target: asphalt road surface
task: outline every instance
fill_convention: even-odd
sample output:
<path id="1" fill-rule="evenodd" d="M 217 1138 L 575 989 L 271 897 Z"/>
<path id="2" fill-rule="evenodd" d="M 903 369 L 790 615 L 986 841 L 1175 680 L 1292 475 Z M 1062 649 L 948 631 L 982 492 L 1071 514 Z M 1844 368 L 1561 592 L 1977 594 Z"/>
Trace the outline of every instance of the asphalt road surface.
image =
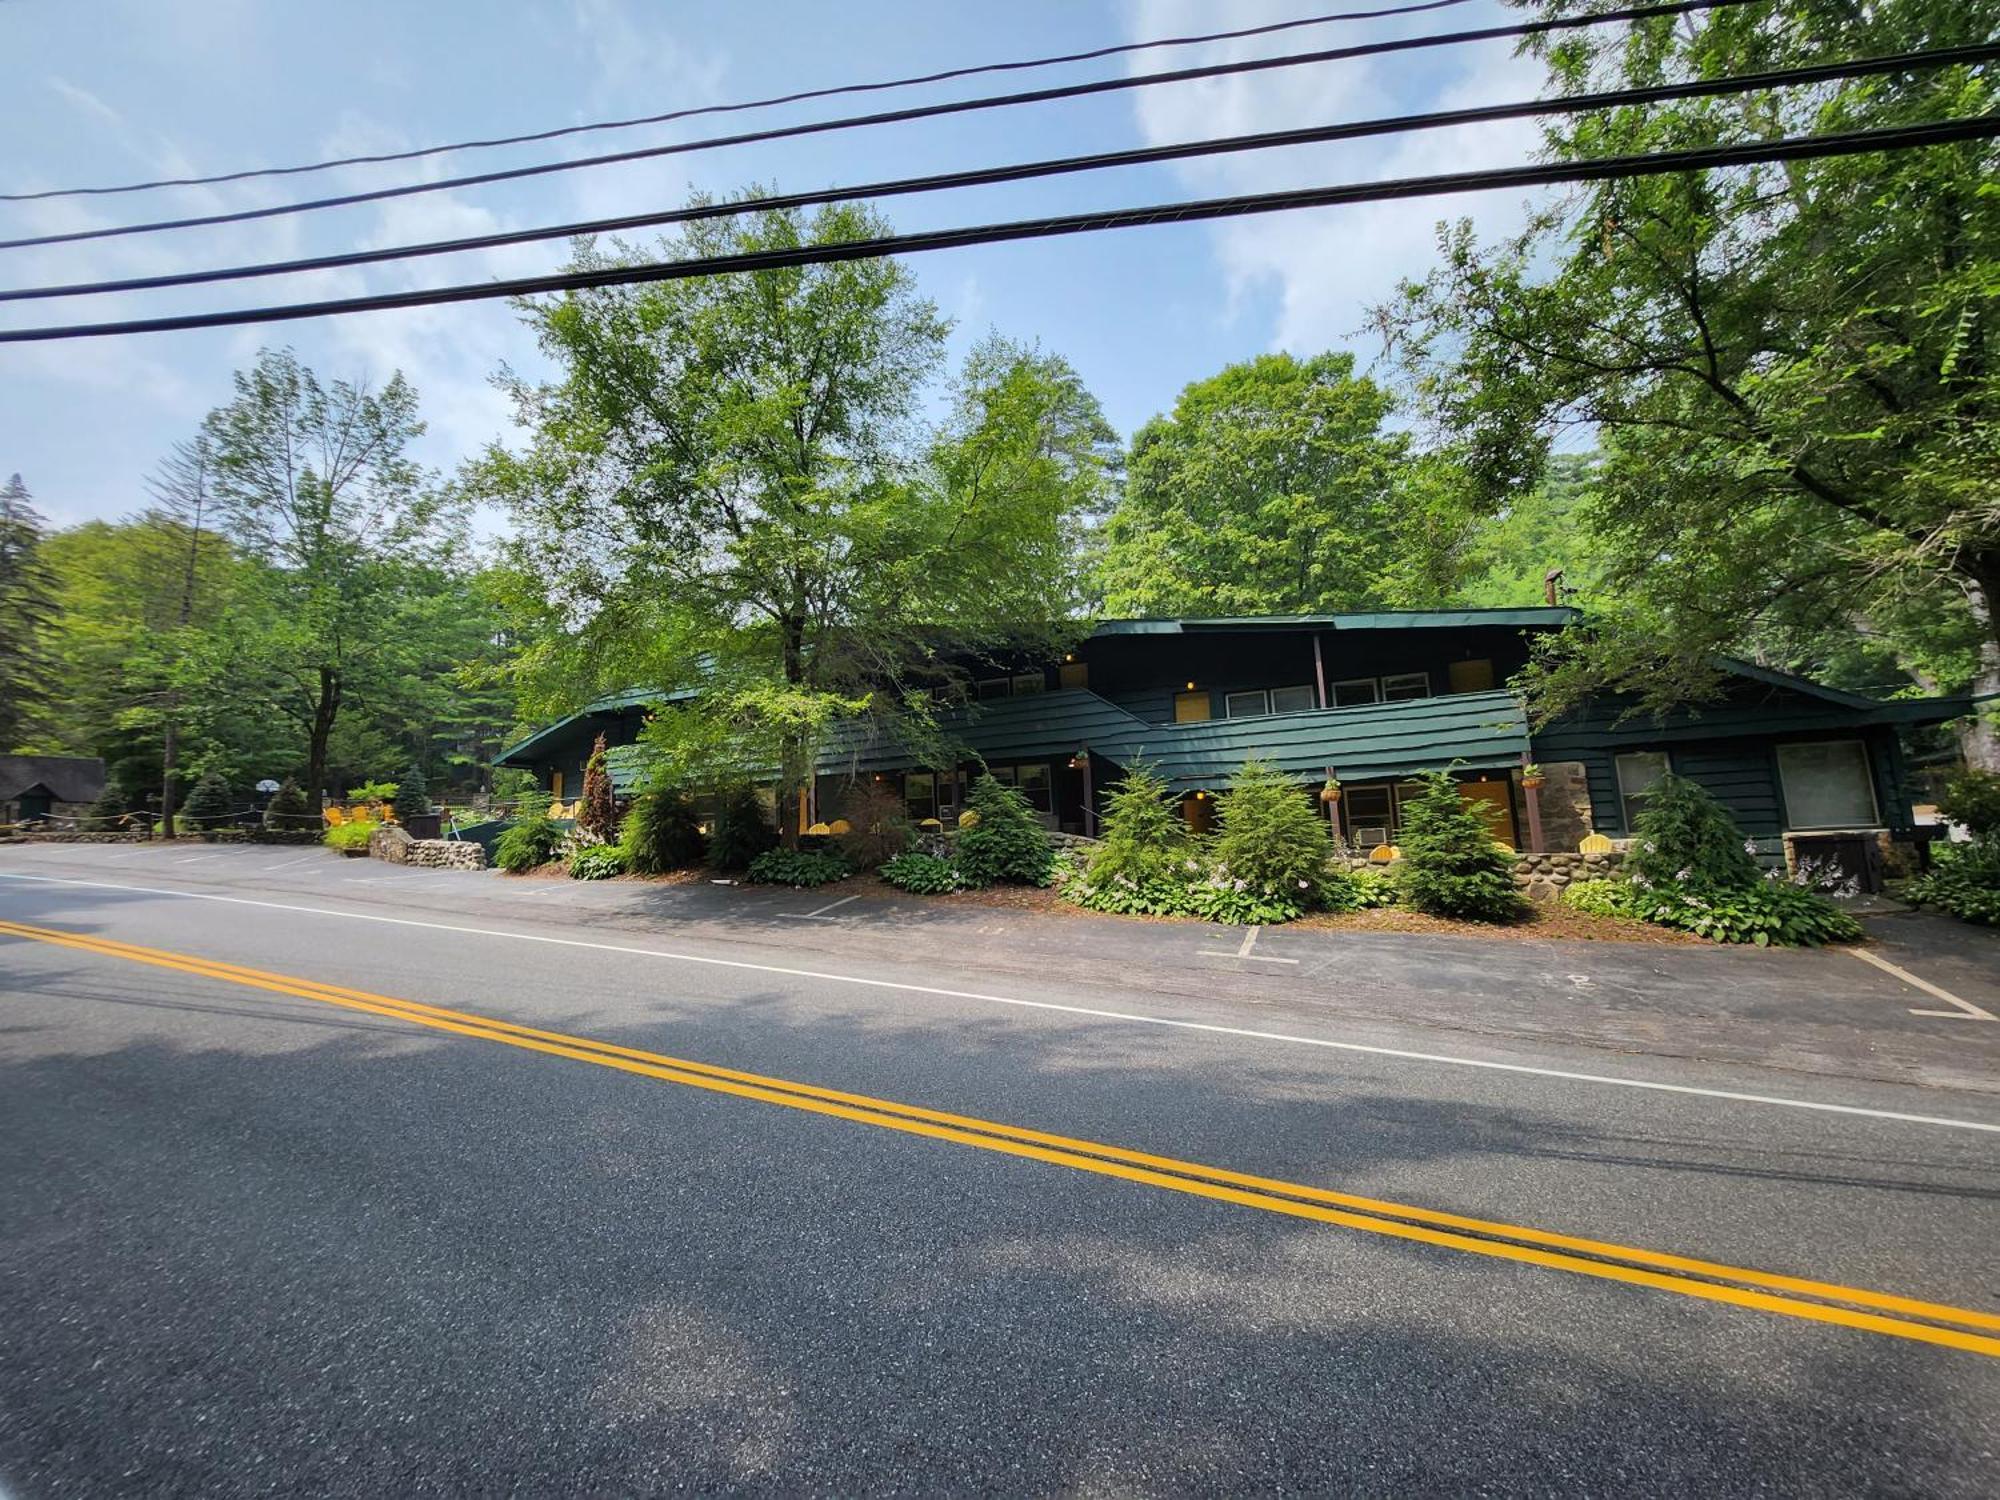
<path id="1" fill-rule="evenodd" d="M 1981 1495 L 2000 1491 L 2000 1031 L 2000 946 L 1898 928 L 1880 953 L 1971 1007 L 1964 1013 L 1851 956 L 1292 933 L 1062 920 L 985 909 L 945 916 L 827 892 L 570 885 L 396 869 L 307 849 L 0 847 L 0 1492 L 17 1500 L 63 1495 L 1218 1492 Z"/>

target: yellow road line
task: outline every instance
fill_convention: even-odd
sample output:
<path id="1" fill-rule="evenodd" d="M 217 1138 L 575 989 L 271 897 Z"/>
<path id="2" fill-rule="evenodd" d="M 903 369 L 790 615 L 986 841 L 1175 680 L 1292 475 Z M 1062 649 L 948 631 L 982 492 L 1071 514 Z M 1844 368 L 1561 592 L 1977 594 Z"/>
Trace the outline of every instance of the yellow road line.
<path id="1" fill-rule="evenodd" d="M 0 921 L 1 933 L 365 1012 L 642 1076 L 1082 1170 L 1160 1188 L 1383 1235 L 2000 1357 L 2000 1339 L 1863 1311 L 1858 1308 L 2000 1330 L 2000 1317 L 1979 1311 L 1484 1220 L 1266 1178 L 960 1115 L 690 1061 L 426 1004 L 106 939 Z M 1625 1266 L 1534 1247 L 1547 1246 L 1639 1262 Z M 1322 1205 L 1337 1205 L 1416 1220 L 1406 1224 Z M 1774 1293 L 1826 1298 L 1856 1307 L 1829 1306 Z M 1524 1244 L 1469 1237 L 1451 1229 L 1503 1236 Z M 1687 1279 L 1688 1275 L 1723 1277 L 1742 1286 Z"/>

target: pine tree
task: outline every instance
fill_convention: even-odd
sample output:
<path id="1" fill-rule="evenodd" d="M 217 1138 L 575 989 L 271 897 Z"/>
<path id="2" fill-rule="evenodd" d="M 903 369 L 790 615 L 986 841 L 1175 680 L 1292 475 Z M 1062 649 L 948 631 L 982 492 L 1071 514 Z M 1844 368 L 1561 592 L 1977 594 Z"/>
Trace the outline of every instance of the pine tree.
<path id="1" fill-rule="evenodd" d="M 1485 818 L 1462 797 L 1455 781 L 1444 772 L 1432 772 L 1420 778 L 1425 791 L 1404 806 L 1404 824 L 1399 840 L 1404 862 L 1397 881 L 1404 899 L 1414 908 L 1437 916 L 1483 921 L 1509 921 L 1522 914 L 1522 898 L 1513 881 L 1513 857 L 1495 842 Z"/>
<path id="2" fill-rule="evenodd" d="M 586 764 L 582 792 L 575 819 L 579 829 L 609 842 L 617 837 L 618 825 L 614 792 L 606 763 L 607 747 L 605 737 L 601 732 L 596 738 L 592 752 Z"/>
<path id="3" fill-rule="evenodd" d="M 713 824 L 709 842 L 709 858 L 715 868 L 726 871 L 745 870 L 756 856 L 775 846 L 778 840 L 761 798 L 753 787 L 741 786 L 726 794 Z"/>
<path id="4" fill-rule="evenodd" d="M 657 788 L 641 796 L 624 821 L 621 838 L 631 871 L 641 874 L 660 874 L 697 865 L 702 858 L 703 840 L 693 806 L 685 794 L 675 789 Z"/>
<path id="5" fill-rule="evenodd" d="M 1032 807 L 1018 789 L 1000 784 L 990 773 L 982 773 L 975 781 L 968 796 L 968 808 L 979 816 L 976 822 L 957 837 L 957 861 L 966 879 L 975 884 L 1009 883 L 1040 886 L 1048 882 L 1054 861 L 1053 847 Z"/>
<path id="6" fill-rule="evenodd" d="M 1744 835 L 1718 801 L 1698 783 L 1670 773 L 1656 782 L 1643 798 L 1643 808 L 1636 819 L 1635 840 L 1623 867 L 1633 877 L 1655 885 L 1676 885 L 1698 891 L 1726 890 L 1753 884 L 1761 877 L 1758 865 L 1745 847 Z"/>
<path id="7" fill-rule="evenodd" d="M 1158 879 L 1174 879 L 1186 884 L 1185 863 L 1192 853 L 1192 837 L 1185 821 L 1169 801 L 1166 781 L 1143 765 L 1133 765 L 1107 795 L 1101 843 L 1092 853 L 1089 870 L 1091 882 L 1101 883 L 1122 877 L 1136 884 Z"/>
<path id="8" fill-rule="evenodd" d="M 419 764 L 413 761 L 399 781 L 393 805 L 398 820 L 407 823 L 411 817 L 427 814 L 431 811 L 427 782 Z"/>
<path id="9" fill-rule="evenodd" d="M 233 811 L 231 789 L 219 772 L 210 771 L 202 776 L 191 791 L 185 806 L 184 820 L 196 830 L 206 836 L 222 826 Z"/>
<path id="10" fill-rule="evenodd" d="M 115 779 L 108 779 L 102 792 L 89 809 L 84 825 L 87 831 L 104 832 L 116 831 L 128 809 L 123 790 Z"/>
<path id="11" fill-rule="evenodd" d="M 1220 829 L 1212 847 L 1216 861 L 1232 879 L 1244 880 L 1257 893 L 1300 907 L 1314 906 L 1331 849 L 1328 829 L 1301 788 L 1265 762 L 1246 760 L 1218 801 Z"/>
<path id="12" fill-rule="evenodd" d="M 271 831 L 296 831 L 310 828 L 318 821 L 313 816 L 304 793 L 295 779 L 288 777 L 266 806 L 263 817 L 264 826 Z"/>
<path id="13" fill-rule="evenodd" d="M 54 616 L 53 583 L 39 553 L 45 526 L 20 475 L 16 473 L 0 491 L 0 751 L 11 750 L 27 739 L 38 708 L 47 701 L 53 686 L 43 637 Z"/>

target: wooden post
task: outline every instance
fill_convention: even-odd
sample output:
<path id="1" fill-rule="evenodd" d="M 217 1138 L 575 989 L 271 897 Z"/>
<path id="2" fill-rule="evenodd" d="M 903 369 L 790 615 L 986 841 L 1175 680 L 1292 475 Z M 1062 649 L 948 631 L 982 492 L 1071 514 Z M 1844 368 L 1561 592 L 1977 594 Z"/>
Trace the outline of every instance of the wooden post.
<path id="1" fill-rule="evenodd" d="M 1539 787 L 1523 785 L 1528 818 L 1530 853 L 1542 854 L 1547 852 L 1545 844 L 1539 805 Z"/>
<path id="2" fill-rule="evenodd" d="M 1085 834 L 1093 837 L 1096 818 L 1093 801 L 1093 790 L 1090 752 L 1085 748 L 1081 753 L 1081 765 L 1083 788 L 1083 822 Z"/>
<path id="3" fill-rule="evenodd" d="M 1318 701 L 1318 705 L 1322 710 L 1329 706 L 1326 677 L 1322 652 L 1320 634 L 1316 629 L 1313 635 L 1314 660 Z"/>

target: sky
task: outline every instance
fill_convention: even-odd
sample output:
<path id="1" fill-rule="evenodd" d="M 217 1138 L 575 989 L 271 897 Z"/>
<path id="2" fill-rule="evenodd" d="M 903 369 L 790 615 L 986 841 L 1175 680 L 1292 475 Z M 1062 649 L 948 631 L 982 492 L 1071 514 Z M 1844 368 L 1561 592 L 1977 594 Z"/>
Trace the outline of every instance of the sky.
<path id="1" fill-rule="evenodd" d="M 0 0 L 0 191 L 17 192 L 274 166 L 606 119 L 1376 5 L 1359 0 L 1019 0 L 1004 6 L 913 2 L 839 6 L 793 0 L 346 0 L 335 6 L 259 0 Z M 24 286 L 253 262 L 627 213 L 756 184 L 788 190 L 1532 96 L 1541 72 L 1502 42 L 1324 64 L 589 169 L 243 224 L 0 253 L 0 286 Z M 1382 355 L 1368 310 L 1433 265 L 1438 220 L 1468 216 L 1488 236 L 1518 225 L 1527 201 L 1519 191 L 1135 229 L 916 256 L 918 283 L 954 323 L 953 357 L 991 330 L 1068 357 L 1127 435 L 1194 381 L 1264 352 L 1351 349 L 1366 368 Z M 143 505 L 145 475 L 230 394 L 231 375 L 265 347 L 291 347 L 324 377 L 379 384 L 399 369 L 416 385 L 429 426 L 417 456 L 444 472 L 491 442 L 519 440 L 494 372 L 547 373 L 532 339 L 503 301 L 246 327 L 0 347 L 0 477 L 18 471 L 52 523 L 125 516 Z M 1282 34 L 509 148 L 240 184 L 0 205 L 0 239 L 238 208 L 921 102 L 1492 24 L 1508 14 L 1497 0 L 1472 1 L 1402 20 L 1335 23 Z M 1520 162 L 1536 149 L 1533 123 L 1205 159 L 895 200 L 885 207 L 898 231 Z M 0 305 L 0 326 L 101 320 L 472 281 L 558 269 L 568 247 L 549 243 L 205 288 Z"/>

